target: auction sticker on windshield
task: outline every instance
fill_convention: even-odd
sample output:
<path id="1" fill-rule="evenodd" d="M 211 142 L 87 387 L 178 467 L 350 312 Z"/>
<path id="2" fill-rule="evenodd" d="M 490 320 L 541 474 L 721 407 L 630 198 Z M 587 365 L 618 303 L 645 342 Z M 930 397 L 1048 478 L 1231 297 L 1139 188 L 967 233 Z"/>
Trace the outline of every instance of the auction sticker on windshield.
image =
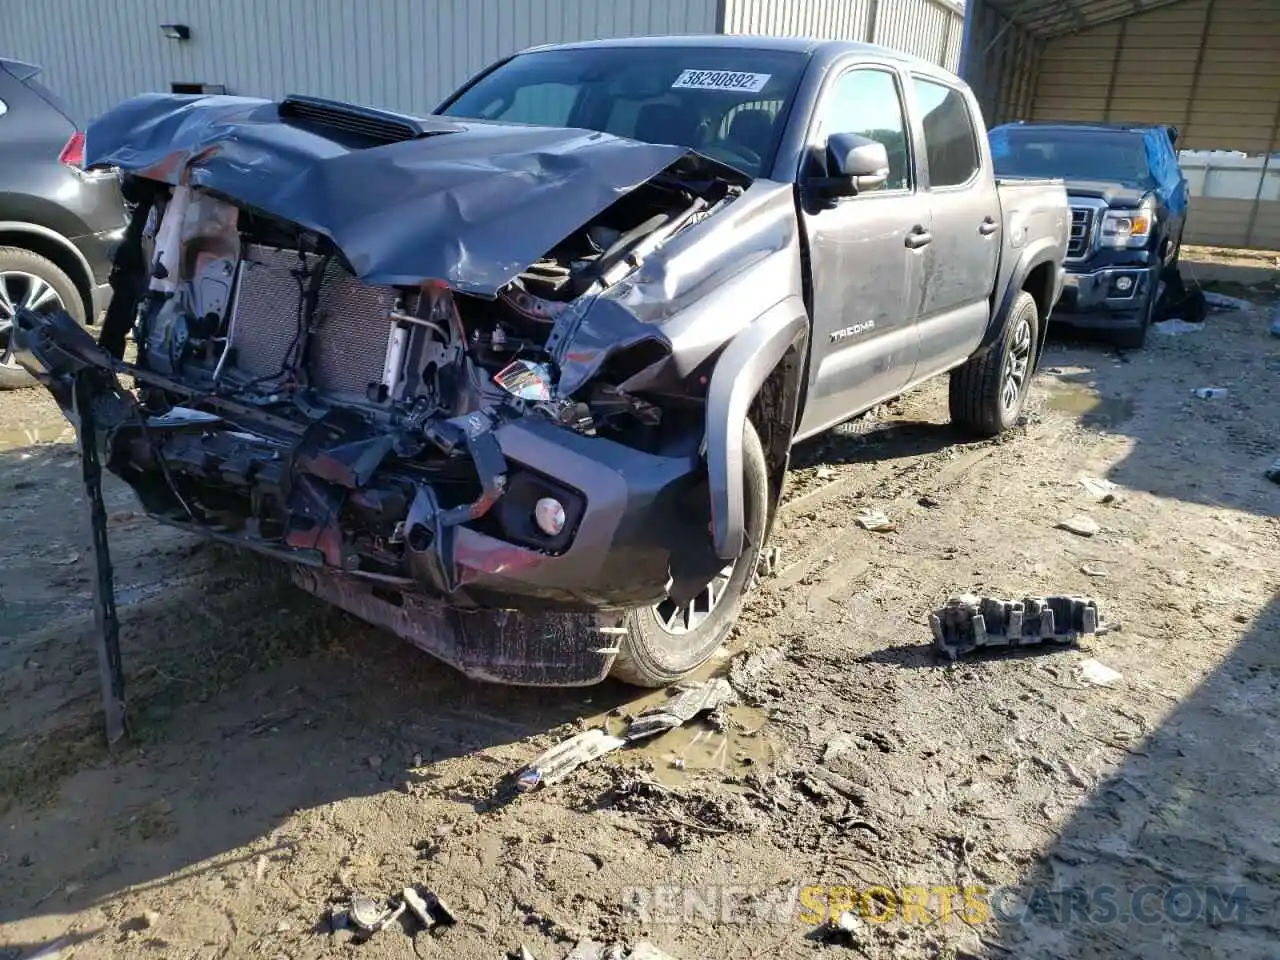
<path id="1" fill-rule="evenodd" d="M 688 69 L 682 72 L 672 85 L 672 89 L 692 89 L 742 91 L 756 93 L 761 91 L 772 75 L 766 74 L 720 70 Z"/>

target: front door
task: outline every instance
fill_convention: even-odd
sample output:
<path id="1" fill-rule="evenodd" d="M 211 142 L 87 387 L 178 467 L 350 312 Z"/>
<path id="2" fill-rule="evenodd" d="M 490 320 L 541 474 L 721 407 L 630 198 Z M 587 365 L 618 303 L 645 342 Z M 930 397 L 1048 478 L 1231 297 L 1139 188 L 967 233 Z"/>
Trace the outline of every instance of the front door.
<path id="1" fill-rule="evenodd" d="M 810 133 L 809 169 L 801 173 L 802 218 L 811 258 L 813 335 L 807 396 L 797 435 L 812 435 L 898 393 L 912 377 L 918 357 L 918 338 L 914 329 L 921 258 L 913 238 L 928 231 L 926 200 L 916 192 L 902 88 L 897 74 L 887 68 L 866 66 L 847 69 L 827 84 Z M 890 176 L 883 186 L 856 196 L 833 199 L 806 194 L 803 183 L 808 176 L 827 176 L 825 142 L 831 133 L 856 133 L 885 143 L 890 162 Z"/>

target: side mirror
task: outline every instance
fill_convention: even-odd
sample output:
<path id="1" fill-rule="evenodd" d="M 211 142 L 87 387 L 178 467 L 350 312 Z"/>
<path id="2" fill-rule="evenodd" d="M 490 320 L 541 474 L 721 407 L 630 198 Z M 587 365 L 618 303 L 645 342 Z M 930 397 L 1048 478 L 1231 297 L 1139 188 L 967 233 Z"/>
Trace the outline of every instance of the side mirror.
<path id="1" fill-rule="evenodd" d="M 833 133 L 828 138 L 826 150 L 828 171 L 833 175 L 828 178 L 828 192 L 837 195 L 852 195 L 877 188 L 885 183 L 889 176 L 889 163 L 885 144 L 854 133 Z"/>

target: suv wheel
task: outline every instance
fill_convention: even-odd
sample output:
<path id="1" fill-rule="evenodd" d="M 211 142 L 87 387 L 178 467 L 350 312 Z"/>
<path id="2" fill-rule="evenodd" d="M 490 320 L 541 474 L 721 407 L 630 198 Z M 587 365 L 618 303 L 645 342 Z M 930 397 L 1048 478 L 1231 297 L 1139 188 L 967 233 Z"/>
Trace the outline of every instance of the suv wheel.
<path id="1" fill-rule="evenodd" d="M 680 606 L 669 600 L 630 612 L 623 623 L 628 633 L 622 637 L 612 671 L 614 678 L 642 687 L 664 687 L 684 677 L 706 661 L 724 641 L 740 614 L 746 593 L 753 582 L 766 525 L 768 510 L 768 470 L 760 440 L 754 427 L 748 421 L 743 433 L 744 546 L 739 558 L 727 565 L 690 604 Z"/>
<path id="2" fill-rule="evenodd" d="M 986 353 L 972 358 L 950 374 L 949 405 L 952 423 L 987 437 L 997 435 L 1015 425 L 1024 405 L 1035 363 L 1035 348 L 1039 331 L 1038 309 L 1034 298 L 1025 291 L 1020 291 L 1014 301 L 1000 339 Z"/>
<path id="3" fill-rule="evenodd" d="M 36 381 L 15 360 L 11 338 L 11 334 L 17 309 L 24 308 L 43 314 L 65 309 L 80 324 L 85 324 L 85 312 L 82 299 L 72 280 L 53 262 L 28 250 L 14 247 L 0 247 L 0 389 L 10 389 L 32 385 Z"/>

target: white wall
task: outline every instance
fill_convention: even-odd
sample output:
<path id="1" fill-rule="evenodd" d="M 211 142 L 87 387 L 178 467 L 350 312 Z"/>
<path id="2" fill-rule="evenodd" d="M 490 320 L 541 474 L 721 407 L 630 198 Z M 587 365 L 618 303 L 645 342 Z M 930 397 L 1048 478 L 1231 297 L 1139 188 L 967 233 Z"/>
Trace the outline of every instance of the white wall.
<path id="1" fill-rule="evenodd" d="M 277 98 L 292 92 L 332 97 L 416 113 L 427 113 L 462 81 L 495 59 L 533 44 L 613 36 L 716 32 L 717 0 L 0 0 L 0 55 L 42 64 L 45 82 L 86 119 L 139 92 L 168 90 L 172 81 L 226 84 L 228 92 Z M 168 22 L 191 27 L 190 41 L 165 40 L 159 27 Z"/>

